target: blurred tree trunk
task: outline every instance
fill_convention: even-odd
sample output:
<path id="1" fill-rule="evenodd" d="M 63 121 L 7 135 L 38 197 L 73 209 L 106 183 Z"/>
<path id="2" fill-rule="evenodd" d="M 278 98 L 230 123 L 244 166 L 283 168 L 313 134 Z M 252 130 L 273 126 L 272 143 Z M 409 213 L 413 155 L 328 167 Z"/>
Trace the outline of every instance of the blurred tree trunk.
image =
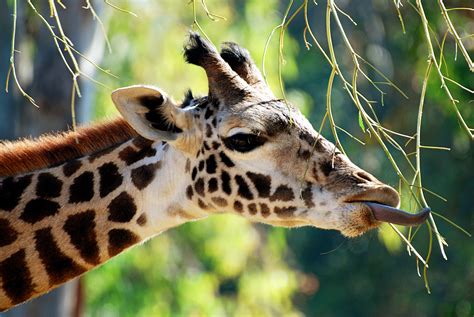
<path id="1" fill-rule="evenodd" d="M 0 139 L 13 139 L 26 136 L 37 136 L 45 132 L 69 129 L 72 123 L 70 106 L 72 86 L 71 76 L 59 55 L 49 32 L 23 1 L 19 1 L 16 47 L 21 53 L 16 54 L 17 71 L 22 85 L 37 102 L 39 109 L 35 107 L 19 94 L 11 77 L 9 88 L 10 93 L 6 94 L 3 89 L 0 95 Z M 72 317 L 81 315 L 83 297 L 79 280 L 75 280 L 47 294 L 0 315 L 12 317 Z M 104 42 L 99 26 L 93 20 L 90 12 L 82 8 L 86 3 L 82 1 L 63 1 L 67 9 L 58 8 L 64 30 L 76 48 L 98 63 L 103 54 Z M 12 22 L 10 1 L 2 0 L 0 14 L 0 73 L 2 87 L 9 68 Z M 83 98 L 76 100 L 77 118 L 78 123 L 85 122 L 90 119 L 92 96 L 94 92 L 90 82 L 79 82 Z M 50 18 L 47 0 L 33 2 L 53 26 L 54 20 Z M 92 76 L 95 69 L 81 62 L 81 70 Z M 103 10 L 103 1 L 92 1 L 98 14 Z"/>

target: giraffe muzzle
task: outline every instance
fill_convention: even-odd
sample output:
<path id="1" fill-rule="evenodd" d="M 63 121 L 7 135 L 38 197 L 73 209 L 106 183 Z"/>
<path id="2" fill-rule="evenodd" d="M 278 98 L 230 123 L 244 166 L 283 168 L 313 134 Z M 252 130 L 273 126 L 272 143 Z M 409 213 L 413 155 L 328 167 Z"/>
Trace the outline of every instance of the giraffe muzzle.
<path id="1" fill-rule="evenodd" d="M 412 214 L 402 210 L 396 208 L 381 204 L 373 202 L 363 202 L 363 204 L 367 205 L 370 209 L 374 218 L 378 221 L 407 226 L 415 226 L 420 224 L 424 222 L 430 214 L 431 210 L 430 208 L 425 208 L 416 214 Z"/>

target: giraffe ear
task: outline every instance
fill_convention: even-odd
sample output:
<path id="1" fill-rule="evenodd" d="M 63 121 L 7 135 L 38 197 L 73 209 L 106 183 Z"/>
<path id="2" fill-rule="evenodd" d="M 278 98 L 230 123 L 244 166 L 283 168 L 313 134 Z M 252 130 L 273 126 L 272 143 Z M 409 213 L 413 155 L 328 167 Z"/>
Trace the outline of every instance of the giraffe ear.
<path id="1" fill-rule="evenodd" d="M 149 86 L 139 85 L 121 88 L 113 91 L 111 96 L 114 103 L 121 114 L 130 125 L 142 136 L 153 141 L 157 140 L 172 141 L 176 140 L 186 127 L 186 114 L 182 109 L 178 108 L 174 101 L 167 96 L 164 92 L 157 88 Z"/>

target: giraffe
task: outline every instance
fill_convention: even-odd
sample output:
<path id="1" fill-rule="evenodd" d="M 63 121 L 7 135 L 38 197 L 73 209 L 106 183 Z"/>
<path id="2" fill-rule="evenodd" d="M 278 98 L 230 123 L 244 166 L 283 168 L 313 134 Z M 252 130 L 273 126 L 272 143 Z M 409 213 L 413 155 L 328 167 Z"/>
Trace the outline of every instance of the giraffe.
<path id="1" fill-rule="evenodd" d="M 0 311 L 5 310 L 48 291 L 100 265 L 130 247 L 140 243 L 170 228 L 220 212 L 234 212 L 253 221 L 284 227 L 310 226 L 338 230 L 347 237 L 357 236 L 385 221 L 405 225 L 421 224 L 428 217 L 429 209 L 413 215 L 398 209 L 399 197 L 395 190 L 355 165 L 330 142 L 316 132 L 298 109 L 273 95 L 246 49 L 230 42 L 224 43 L 221 52 L 196 33 L 190 33 L 184 52 L 185 61 L 204 68 L 208 78 L 209 92 L 207 96 L 194 98 L 190 90 L 181 103 L 177 103 L 158 87 L 139 85 L 117 89 L 112 94 L 112 99 L 122 117 L 111 121 L 82 128 L 77 131 L 0 144 Z"/>

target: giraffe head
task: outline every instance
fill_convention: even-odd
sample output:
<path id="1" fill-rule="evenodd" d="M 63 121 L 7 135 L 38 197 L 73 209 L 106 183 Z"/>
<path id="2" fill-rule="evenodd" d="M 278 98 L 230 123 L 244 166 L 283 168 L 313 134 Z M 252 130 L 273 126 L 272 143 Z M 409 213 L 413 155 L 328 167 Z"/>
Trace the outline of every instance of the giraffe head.
<path id="1" fill-rule="evenodd" d="M 335 229 L 347 236 L 356 236 L 376 227 L 383 221 L 408 225 L 418 224 L 426 219 L 428 212 L 412 215 L 395 208 L 399 205 L 399 196 L 395 190 L 355 165 L 330 142 L 316 132 L 299 110 L 283 100 L 276 99 L 249 55 L 248 51 L 234 43 L 225 43 L 220 54 L 212 45 L 195 33 L 191 33 L 184 54 L 186 61 L 204 68 L 208 77 L 209 93 L 207 97 L 195 98 L 189 92 L 181 104 L 177 104 L 161 90 L 150 86 L 132 86 L 113 91 L 112 98 L 119 111 L 136 131 L 145 138 L 157 142 L 166 141 L 175 153 L 185 158 L 186 163 L 182 171 L 174 171 L 179 175 L 185 175 L 187 182 L 183 189 L 182 196 L 188 203 L 207 214 L 223 211 L 235 211 L 253 220 L 279 226 L 294 227 L 307 225 L 327 229 Z"/>

